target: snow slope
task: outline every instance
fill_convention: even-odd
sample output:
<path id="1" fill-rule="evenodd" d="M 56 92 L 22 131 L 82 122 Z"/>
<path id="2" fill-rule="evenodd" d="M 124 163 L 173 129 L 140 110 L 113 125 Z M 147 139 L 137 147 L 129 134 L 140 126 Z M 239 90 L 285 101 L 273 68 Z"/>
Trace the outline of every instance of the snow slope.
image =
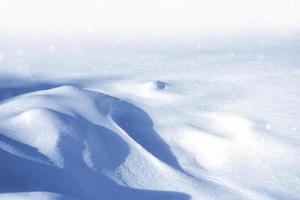
<path id="1" fill-rule="evenodd" d="M 292 35 L 285 35 L 277 38 L 257 37 L 231 40 L 225 37 L 211 39 L 173 42 L 169 41 L 146 44 L 110 43 L 68 40 L 64 42 L 48 39 L 35 42 L 8 37 L 1 43 L 0 78 L 0 199 L 67 199 L 89 200 L 102 199 L 169 199 L 180 200 L 193 199 L 300 199 L 300 154 L 299 122 L 300 98 L 299 37 Z"/>

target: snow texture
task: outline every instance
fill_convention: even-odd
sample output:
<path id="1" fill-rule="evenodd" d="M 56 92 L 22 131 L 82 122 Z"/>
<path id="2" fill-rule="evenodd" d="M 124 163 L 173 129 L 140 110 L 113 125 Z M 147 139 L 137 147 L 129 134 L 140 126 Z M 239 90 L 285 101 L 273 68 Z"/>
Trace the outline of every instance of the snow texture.
<path id="1" fill-rule="evenodd" d="M 299 7 L 298 1 L 291 0 L 283 1 L 218 1 L 174 1 L 170 0 L 144 4 L 137 0 L 127 1 L 108 1 L 42 1 L 0 0 L 0 200 L 210 200 L 300 200 L 300 66 Z"/>

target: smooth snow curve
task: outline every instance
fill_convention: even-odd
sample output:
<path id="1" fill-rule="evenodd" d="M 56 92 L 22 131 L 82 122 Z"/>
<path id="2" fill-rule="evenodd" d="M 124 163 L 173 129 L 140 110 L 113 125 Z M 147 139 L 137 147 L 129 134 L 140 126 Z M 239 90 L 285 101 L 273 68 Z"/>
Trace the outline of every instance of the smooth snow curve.
<path id="1" fill-rule="evenodd" d="M 18 192 L 18 196 L 20 192 L 41 191 L 53 193 L 80 199 L 120 199 L 125 197 L 131 199 L 188 199 L 188 195 L 181 193 L 132 189 L 124 186 L 124 181 L 120 176 L 125 176 L 126 172 L 118 171 L 118 167 L 125 162 L 127 157 L 136 147 L 132 147 L 132 143 L 146 150 L 137 152 L 145 159 L 154 170 L 159 170 L 157 165 L 151 163 L 151 160 L 157 158 L 156 162 L 163 162 L 179 169 L 176 159 L 167 146 L 154 131 L 151 119 L 145 112 L 136 106 L 107 95 L 83 90 L 69 86 L 65 86 L 49 90 L 34 92 L 22 95 L 7 101 L 0 106 L 1 158 L 6 161 L 1 164 L 0 172 L 1 180 L 1 192 Z M 128 138 L 120 135 L 120 131 L 116 131 L 118 127 L 128 133 Z M 22 166 L 14 169 L 10 166 Z M 137 161 L 136 165 L 142 164 Z M 130 139 L 131 142 L 125 141 Z"/>

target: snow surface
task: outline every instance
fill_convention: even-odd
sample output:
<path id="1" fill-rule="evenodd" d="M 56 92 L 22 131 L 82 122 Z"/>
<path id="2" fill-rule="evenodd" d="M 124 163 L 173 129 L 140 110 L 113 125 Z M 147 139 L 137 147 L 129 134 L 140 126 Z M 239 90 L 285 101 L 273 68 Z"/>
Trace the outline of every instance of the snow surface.
<path id="1" fill-rule="evenodd" d="M 45 44 L 49 40 L 45 40 L 32 46 L 24 44 L 23 39 L 17 40 L 13 44 L 2 43 L 0 95 L 0 199 L 80 199 L 84 200 L 105 199 L 196 199 L 299 199 L 300 189 L 300 151 L 299 124 L 300 96 L 299 40 L 294 36 L 275 38 L 255 38 L 223 41 L 209 40 L 199 40 L 196 44 L 191 42 L 172 44 L 135 46 L 124 44 L 102 46 L 100 42 L 91 46 L 79 41 L 77 46 L 68 42 L 63 45 L 59 42 L 53 43 L 50 49 Z M 72 44 L 74 49 L 67 48 Z"/>
<path id="2" fill-rule="evenodd" d="M 58 0 L 45 1 L 33 0 L 0 0 L 0 200 L 206 200 L 300 200 L 300 194 L 300 46 L 300 0 L 254 0 L 250 1 L 230 0 L 163 0 L 125 0 L 86 0 L 82 1 Z"/>

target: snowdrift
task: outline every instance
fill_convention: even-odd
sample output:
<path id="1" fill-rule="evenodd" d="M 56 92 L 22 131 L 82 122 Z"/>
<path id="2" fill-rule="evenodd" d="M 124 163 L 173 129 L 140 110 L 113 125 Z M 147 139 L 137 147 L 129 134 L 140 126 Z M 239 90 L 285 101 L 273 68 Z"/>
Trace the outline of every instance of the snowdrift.
<path id="1" fill-rule="evenodd" d="M 161 171 L 160 167 L 168 166 L 180 169 L 176 159 L 168 147 L 155 132 L 151 119 L 143 110 L 129 103 L 107 95 L 84 90 L 70 86 L 64 86 L 52 89 L 23 94 L 8 100 L 1 104 L 0 125 L 0 137 L 1 157 L 4 162 L 0 166 L 0 183 L 1 193 L 16 193 L 17 198 L 25 192 L 44 191 L 48 199 L 54 199 L 58 197 L 80 199 L 188 199 L 188 195 L 182 193 L 145 190 L 127 188 L 122 177 L 130 172 L 118 172 L 118 167 L 124 163 L 129 154 L 135 151 L 135 156 L 143 159 L 145 169 L 150 168 L 155 171 Z M 143 163 L 139 160 L 131 164 L 140 165 Z M 35 192 L 29 197 L 39 196 Z M 9 198 L 10 194 L 2 198 Z"/>

